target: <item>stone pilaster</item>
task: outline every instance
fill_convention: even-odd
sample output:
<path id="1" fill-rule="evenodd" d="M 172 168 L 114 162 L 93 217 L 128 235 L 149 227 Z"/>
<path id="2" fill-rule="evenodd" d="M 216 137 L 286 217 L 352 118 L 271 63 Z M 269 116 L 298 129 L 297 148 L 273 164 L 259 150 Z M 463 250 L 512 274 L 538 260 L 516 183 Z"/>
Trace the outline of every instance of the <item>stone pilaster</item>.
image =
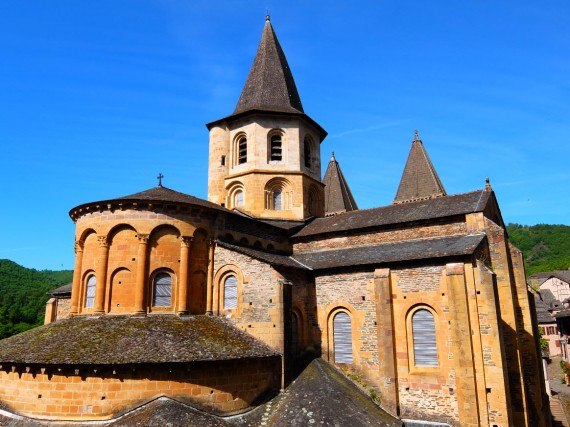
<path id="1" fill-rule="evenodd" d="M 450 347 L 453 351 L 455 361 L 457 401 L 460 425 L 467 427 L 478 427 L 480 423 L 480 418 L 476 385 L 471 326 L 466 288 L 464 267 L 463 263 L 451 263 L 446 265 L 446 278 L 450 315 L 451 343 Z"/>
<path id="2" fill-rule="evenodd" d="M 392 291 L 392 287 L 390 277 L 390 269 L 376 269 L 374 273 L 374 287 L 376 303 L 377 335 L 378 357 L 382 403 L 382 407 L 392 414 L 398 416 L 399 412 L 397 377 L 395 355 L 393 310 Z"/>

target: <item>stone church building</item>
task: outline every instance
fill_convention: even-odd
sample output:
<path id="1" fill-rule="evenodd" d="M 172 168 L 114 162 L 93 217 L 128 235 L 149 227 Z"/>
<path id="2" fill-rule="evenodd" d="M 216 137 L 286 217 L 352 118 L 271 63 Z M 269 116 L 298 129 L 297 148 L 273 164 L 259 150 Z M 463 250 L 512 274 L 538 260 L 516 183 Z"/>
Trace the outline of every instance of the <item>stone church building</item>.
<path id="1" fill-rule="evenodd" d="M 283 51 L 267 17 L 258 51 L 234 112 L 209 124 L 208 201 L 159 186 L 124 197 L 86 203 L 72 209 L 69 214 L 76 225 L 74 278 L 69 300 L 62 291 L 47 304 L 47 325 L 0 342 L 0 409 L 44 420 L 109 420 L 159 396 L 171 397 L 215 415 L 237 414 L 261 403 L 292 383 L 301 361 L 318 356 L 354 378 L 379 399 L 382 408 L 396 418 L 447 423 L 454 426 L 533 427 L 550 425 L 534 322 L 520 251 L 510 245 L 496 197 L 488 181 L 483 189 L 448 196 L 417 132 L 392 205 L 360 210 L 333 154 L 322 177 L 321 143 L 328 133 L 305 113 Z"/>

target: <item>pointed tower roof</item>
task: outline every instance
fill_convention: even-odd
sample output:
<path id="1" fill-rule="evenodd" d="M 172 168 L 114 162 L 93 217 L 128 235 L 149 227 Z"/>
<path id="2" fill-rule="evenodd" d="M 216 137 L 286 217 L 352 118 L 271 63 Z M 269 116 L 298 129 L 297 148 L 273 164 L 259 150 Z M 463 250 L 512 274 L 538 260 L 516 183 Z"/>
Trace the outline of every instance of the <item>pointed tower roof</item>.
<path id="1" fill-rule="evenodd" d="M 284 53 L 279 43 L 270 21 L 268 14 L 266 19 L 259 47 L 236 107 L 231 115 L 207 124 L 208 130 L 222 121 L 234 120 L 253 113 L 260 113 L 294 115 L 301 116 L 319 131 L 321 142 L 327 136 L 327 132 L 315 121 L 305 114 L 295 82 Z"/>
<path id="2" fill-rule="evenodd" d="M 276 112 L 302 113 L 304 112 L 296 86 L 284 53 L 279 43 L 270 21 L 268 14 L 266 20 L 262 36 L 257 53 L 233 115 L 252 110 L 258 110 Z"/>
<path id="3" fill-rule="evenodd" d="M 348 185 L 336 160 L 333 152 L 324 176 L 323 181 L 325 185 L 325 215 L 328 216 L 348 211 L 359 210 Z"/>
<path id="4" fill-rule="evenodd" d="M 416 130 L 409 155 L 407 161 L 399 186 L 397 194 L 393 202 L 395 204 L 410 202 L 444 196 L 447 194 L 420 139 Z"/>

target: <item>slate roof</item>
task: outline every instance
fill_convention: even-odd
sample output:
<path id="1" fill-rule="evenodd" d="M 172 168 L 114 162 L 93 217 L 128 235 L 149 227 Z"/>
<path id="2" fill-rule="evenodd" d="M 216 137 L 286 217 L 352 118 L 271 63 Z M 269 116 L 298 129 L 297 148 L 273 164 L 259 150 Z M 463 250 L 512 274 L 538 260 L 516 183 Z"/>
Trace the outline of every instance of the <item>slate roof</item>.
<path id="1" fill-rule="evenodd" d="M 558 278 L 558 279 L 570 284 L 570 270 L 554 270 L 554 271 L 534 273 L 528 278 L 533 279 L 538 279 L 541 284 L 546 280 L 552 277 Z"/>
<path id="2" fill-rule="evenodd" d="M 454 216 L 483 211 L 492 195 L 492 191 L 484 190 L 479 190 L 473 192 L 427 200 L 368 209 L 364 209 L 324 218 L 317 218 L 292 237 L 296 238 L 312 236 L 320 234 L 396 225 L 410 222 Z"/>
<path id="3" fill-rule="evenodd" d="M 409 240 L 382 244 L 350 247 L 345 249 L 327 250 L 294 254 L 294 259 L 314 270 L 362 265 L 390 263 L 394 262 L 458 256 L 472 254 L 486 236 L 482 233 L 472 235 L 462 235 L 427 239 Z"/>
<path id="4" fill-rule="evenodd" d="M 85 316 L 77 316 L 49 324 L 5 339 L 0 342 L 0 363 L 16 363 L 57 365 L 83 365 L 88 364 L 105 365 L 171 363 L 179 363 L 279 356 L 271 348 L 221 318 L 203 315 L 199 316 L 180 317 L 171 315 L 151 315 L 146 317 L 114 316 L 110 315 L 101 317 Z"/>
<path id="5" fill-rule="evenodd" d="M 276 254 L 261 250 L 257 250 L 252 248 L 240 246 L 225 242 L 219 241 L 217 244 L 222 247 L 251 257 L 274 266 L 278 266 L 294 268 L 307 269 L 297 262 L 291 257 L 286 255 Z"/>
<path id="6" fill-rule="evenodd" d="M 300 98 L 290 69 L 283 51 L 279 43 L 270 21 L 267 16 L 257 53 L 238 102 L 233 114 L 254 110 L 300 113 L 304 112 Z"/>
<path id="7" fill-rule="evenodd" d="M 398 189 L 397 194 L 393 202 L 394 204 L 445 196 L 446 192 L 434 167 L 418 135 L 416 130 L 415 135 Z"/>
<path id="8" fill-rule="evenodd" d="M 333 152 L 327 168 L 322 182 L 325 184 L 325 215 L 333 215 L 339 213 L 356 210 L 358 209 L 357 205 L 349 187 L 337 161 L 336 160 Z"/>
<path id="9" fill-rule="evenodd" d="M 53 296 L 65 296 L 69 295 L 70 297 L 72 290 L 72 284 L 67 284 L 62 286 L 61 286 L 53 290 L 49 291 L 49 294 Z"/>
<path id="10" fill-rule="evenodd" d="M 69 215 L 73 218 L 81 214 L 78 213 L 89 207 L 98 206 L 106 207 L 108 205 L 132 204 L 135 203 L 145 205 L 151 203 L 167 203 L 198 206 L 206 208 L 229 213 L 231 211 L 214 203 L 183 193 L 162 186 L 158 186 L 147 190 L 130 195 L 107 200 L 86 203 L 75 207 L 69 211 Z"/>
<path id="11" fill-rule="evenodd" d="M 246 427 L 255 426 L 339 426 L 362 427 L 366 426 L 389 427 L 399 427 L 403 425 L 402 421 L 390 415 L 378 406 L 354 384 L 329 364 L 321 359 L 315 359 L 287 389 L 267 404 L 261 406 L 250 412 L 231 420 L 238 426 Z"/>
<path id="12" fill-rule="evenodd" d="M 536 293 L 534 294 L 535 304 L 536 317 L 539 324 L 550 323 L 554 323 L 555 321 L 551 314 L 548 310 L 548 304 L 542 299 L 540 294 Z"/>

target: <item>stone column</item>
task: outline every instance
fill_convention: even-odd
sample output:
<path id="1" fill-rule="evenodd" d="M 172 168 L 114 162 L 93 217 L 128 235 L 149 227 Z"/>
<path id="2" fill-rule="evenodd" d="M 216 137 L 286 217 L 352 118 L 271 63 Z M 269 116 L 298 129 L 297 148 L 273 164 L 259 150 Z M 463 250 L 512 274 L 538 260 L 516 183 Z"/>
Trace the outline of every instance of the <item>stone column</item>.
<path id="1" fill-rule="evenodd" d="M 447 290 L 449 298 L 451 341 L 451 347 L 455 361 L 457 401 L 460 425 L 467 427 L 476 427 L 480 425 L 475 373 L 473 354 L 472 335 L 463 263 L 451 263 L 446 265 L 446 271 Z"/>
<path id="2" fill-rule="evenodd" d="M 75 244 L 75 252 L 76 256 L 75 259 L 73 280 L 71 298 L 71 302 L 70 313 L 72 316 L 79 313 L 79 306 L 81 287 L 81 279 L 83 251 L 83 241 L 77 241 Z"/>
<path id="3" fill-rule="evenodd" d="M 98 236 L 99 246 L 100 244 L 99 254 L 96 269 L 96 288 L 93 313 L 96 314 L 104 314 L 105 312 L 104 308 L 107 277 L 107 272 L 109 248 L 109 244 L 106 236 Z"/>
<path id="4" fill-rule="evenodd" d="M 134 313 L 139 315 L 146 314 L 145 299 L 146 267 L 147 269 L 147 248 L 149 236 L 148 234 L 138 234 L 139 246 L 138 244 L 137 265 L 135 288 L 135 296 Z"/>
<path id="5" fill-rule="evenodd" d="M 394 339 L 395 329 L 394 331 L 393 311 L 392 290 L 390 276 L 390 269 L 376 269 L 374 273 L 374 284 L 376 304 L 377 334 L 377 346 L 380 377 L 381 384 L 380 384 L 383 408 L 395 416 L 399 416 L 398 391 Z"/>
<path id="6" fill-rule="evenodd" d="M 215 241 L 214 239 L 213 239 L 209 241 L 208 262 L 207 290 L 206 299 L 206 314 L 213 315 L 213 304 L 214 268 Z"/>
<path id="7" fill-rule="evenodd" d="M 189 258 L 189 249 L 192 241 L 192 237 L 185 236 L 181 236 L 180 265 L 180 271 L 178 285 L 178 294 L 177 309 L 176 311 L 178 315 L 189 315 L 188 304 L 188 287 L 189 285 L 188 280 Z"/>

